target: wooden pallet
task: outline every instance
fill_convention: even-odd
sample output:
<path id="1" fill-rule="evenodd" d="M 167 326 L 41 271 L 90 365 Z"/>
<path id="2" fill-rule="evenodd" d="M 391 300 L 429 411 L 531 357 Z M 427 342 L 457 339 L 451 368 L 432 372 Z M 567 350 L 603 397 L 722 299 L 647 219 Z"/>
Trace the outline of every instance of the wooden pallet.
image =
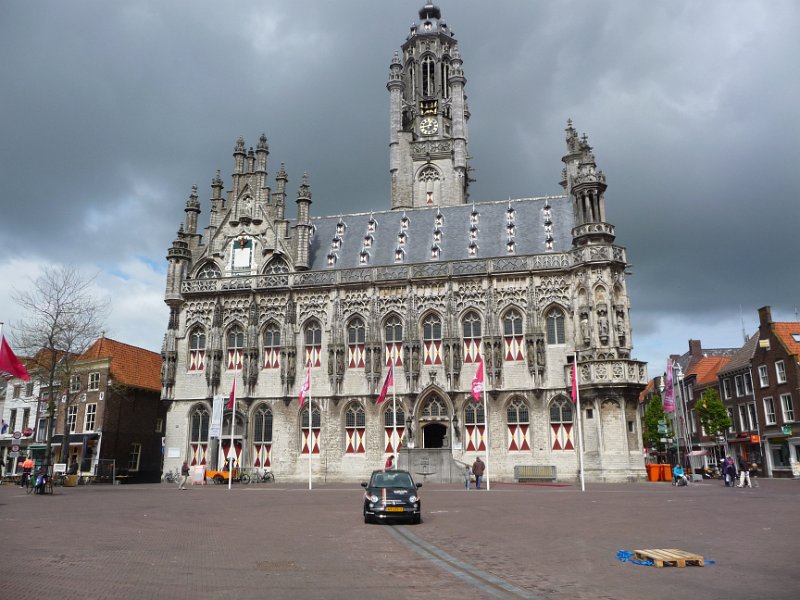
<path id="1" fill-rule="evenodd" d="M 702 556 L 696 555 L 682 550 L 674 549 L 646 549 L 642 550 L 634 550 L 637 559 L 642 560 L 652 560 L 654 565 L 660 568 L 666 565 L 680 567 L 684 567 L 688 564 L 701 567 L 704 566 L 704 560 Z"/>

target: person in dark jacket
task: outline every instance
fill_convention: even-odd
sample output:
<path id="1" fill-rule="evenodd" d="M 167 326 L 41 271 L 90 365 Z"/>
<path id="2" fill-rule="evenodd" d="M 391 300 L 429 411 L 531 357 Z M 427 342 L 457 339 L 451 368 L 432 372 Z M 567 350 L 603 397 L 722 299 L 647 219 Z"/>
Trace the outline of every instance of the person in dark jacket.
<path id="1" fill-rule="evenodd" d="M 475 487 L 477 490 L 481 489 L 481 481 L 485 468 L 485 464 L 478 456 L 472 466 L 472 471 L 475 476 Z"/>
<path id="2" fill-rule="evenodd" d="M 727 456 L 723 461 L 722 471 L 725 484 L 726 487 L 730 487 L 735 485 L 736 474 L 737 474 L 735 462 L 733 460 L 731 456 Z"/>

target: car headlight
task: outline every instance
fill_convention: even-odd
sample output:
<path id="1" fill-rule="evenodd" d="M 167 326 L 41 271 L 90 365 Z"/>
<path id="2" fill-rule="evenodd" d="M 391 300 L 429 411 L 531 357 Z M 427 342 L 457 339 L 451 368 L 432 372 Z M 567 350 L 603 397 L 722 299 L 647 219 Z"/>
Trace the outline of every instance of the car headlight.
<path id="1" fill-rule="evenodd" d="M 413 495 L 411 495 L 408 500 L 409 500 L 409 502 L 413 503 L 417 502 L 418 498 L 417 496 Z"/>
<path id="2" fill-rule="evenodd" d="M 376 503 L 379 501 L 379 497 L 377 495 L 373 495 L 369 497 L 369 499 L 372 503 Z"/>

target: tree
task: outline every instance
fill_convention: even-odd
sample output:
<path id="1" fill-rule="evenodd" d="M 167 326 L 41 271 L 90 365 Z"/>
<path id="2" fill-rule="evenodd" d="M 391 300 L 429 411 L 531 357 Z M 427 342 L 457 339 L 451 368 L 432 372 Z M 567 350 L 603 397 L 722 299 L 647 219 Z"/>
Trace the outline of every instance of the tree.
<path id="1" fill-rule="evenodd" d="M 660 440 L 672 437 L 670 421 L 667 418 L 663 408 L 661 397 L 658 395 L 654 395 L 648 404 L 644 418 L 643 437 L 643 441 L 646 447 L 653 448 L 662 453 L 665 448 L 665 443 Z M 665 432 L 659 432 L 660 421 L 666 423 Z"/>
<path id="2" fill-rule="evenodd" d="M 710 388 L 704 391 L 696 404 L 695 409 L 702 427 L 706 435 L 716 438 L 722 435 L 732 424 L 731 419 L 716 389 Z"/>
<path id="3" fill-rule="evenodd" d="M 12 299 L 25 310 L 25 316 L 12 329 L 16 343 L 31 358 L 33 370 L 38 371 L 40 380 L 47 391 L 47 436 L 46 465 L 48 469 L 52 464 L 52 437 L 55 429 L 57 400 L 64 393 L 69 400 L 69 385 L 76 360 L 100 334 L 102 328 L 101 323 L 107 311 L 108 302 L 97 298 L 92 290 L 95 277 L 86 278 L 73 266 L 60 265 L 45 267 L 42 274 L 32 282 L 31 289 L 22 291 L 14 289 L 11 295 Z M 41 413 L 37 407 L 37 421 Z"/>

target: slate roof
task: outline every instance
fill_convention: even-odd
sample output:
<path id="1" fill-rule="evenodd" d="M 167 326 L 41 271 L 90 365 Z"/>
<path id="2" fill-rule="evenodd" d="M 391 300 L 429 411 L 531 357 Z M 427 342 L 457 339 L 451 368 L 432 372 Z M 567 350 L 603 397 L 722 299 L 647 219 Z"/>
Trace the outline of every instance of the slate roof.
<path id="1" fill-rule="evenodd" d="M 156 391 L 161 391 L 160 372 L 162 360 L 160 354 L 104 337 L 100 337 L 79 359 L 83 360 L 110 359 L 110 372 L 115 382 L 132 387 Z"/>
<path id="2" fill-rule="evenodd" d="M 736 372 L 751 366 L 752 358 L 758 343 L 758 334 L 750 336 L 748 340 L 731 358 L 725 367 L 719 370 L 719 375 Z"/>
<path id="3" fill-rule="evenodd" d="M 431 207 L 401 210 L 358 213 L 312 218 L 313 232 L 310 243 L 310 270 L 326 270 L 459 260 L 503 257 L 508 256 L 507 245 L 510 238 L 515 244 L 513 255 L 529 255 L 566 252 L 572 249 L 573 210 L 571 200 L 565 196 L 547 196 L 543 197 L 459 205 L 452 207 Z M 438 258 L 432 258 L 432 248 L 435 244 L 440 249 Z M 478 246 L 474 256 L 468 252 L 472 241 Z M 397 249 L 403 250 L 403 261 L 395 261 Z M 509 223 L 513 224 L 513 236 L 509 238 Z M 329 266 L 329 255 L 335 256 L 334 264 Z M 438 228 L 440 240 L 436 243 L 434 236 Z M 471 229 L 474 225 L 475 240 L 471 239 Z M 399 240 L 402 232 L 406 237 L 404 243 Z M 362 252 L 366 254 L 366 263 L 361 260 Z M 337 226 L 344 234 L 337 235 Z M 370 231 L 371 221 L 375 231 Z"/>

